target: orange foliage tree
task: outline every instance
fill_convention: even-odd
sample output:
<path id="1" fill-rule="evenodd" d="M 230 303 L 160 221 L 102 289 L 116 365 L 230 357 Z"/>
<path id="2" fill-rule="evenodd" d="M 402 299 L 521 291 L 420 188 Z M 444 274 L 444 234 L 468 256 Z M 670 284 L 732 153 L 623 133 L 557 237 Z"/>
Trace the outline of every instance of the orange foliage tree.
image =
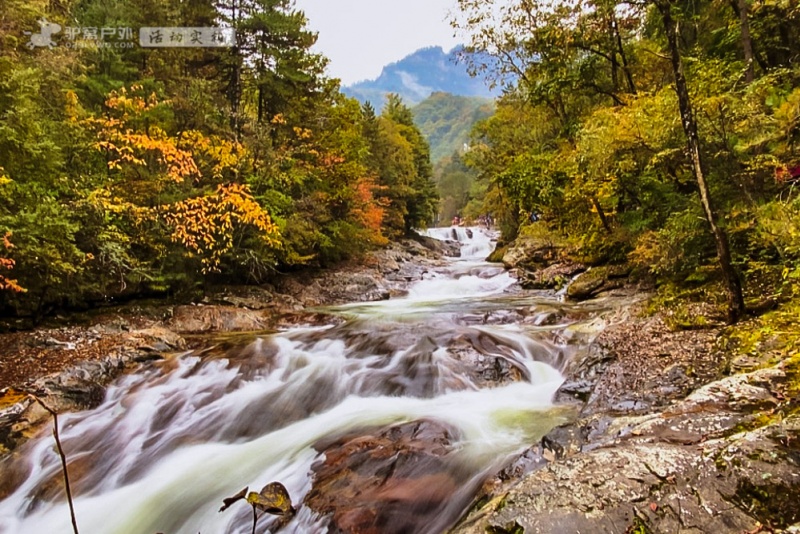
<path id="1" fill-rule="evenodd" d="M 237 227 L 247 225 L 251 226 L 258 230 L 262 239 L 269 245 L 279 246 L 279 236 L 278 229 L 269 216 L 253 198 L 247 186 L 239 184 L 219 185 L 213 194 L 200 197 L 190 198 L 172 205 L 164 206 L 167 221 L 173 229 L 172 240 L 183 244 L 192 254 L 200 257 L 204 273 L 217 271 L 223 256 L 234 248 L 234 233 Z"/>
<path id="2" fill-rule="evenodd" d="M 14 292 L 25 292 L 25 289 L 20 286 L 17 280 L 7 278 L 7 277 L 0 273 L 0 290 L 8 290 Z M 15 260 L 8 258 L 0 257 L 0 271 L 10 271 L 15 265 Z M 7 250 L 12 249 L 14 245 L 10 242 L 11 233 L 7 232 L 3 237 L 2 240 L 3 247 Z"/>
<path id="3" fill-rule="evenodd" d="M 251 227 L 265 244 L 272 247 L 280 246 L 280 235 L 270 216 L 252 196 L 248 187 L 237 182 L 240 168 L 249 164 L 249 154 L 240 143 L 192 130 L 173 135 L 153 123 L 170 105 L 170 101 L 160 100 L 154 95 L 144 96 L 139 85 L 127 90 L 123 89 L 111 93 L 106 102 L 109 113 L 106 117 L 87 120 L 97 132 L 96 148 L 106 155 L 109 171 L 113 177 L 102 193 L 93 196 L 103 201 L 103 208 L 109 212 L 133 214 L 137 224 L 145 220 L 164 221 L 170 229 L 170 240 L 185 247 L 190 257 L 199 257 L 204 273 L 217 271 L 223 256 L 234 249 L 234 233 L 242 227 Z"/>
<path id="4" fill-rule="evenodd" d="M 378 185 L 373 177 L 363 177 L 355 184 L 355 191 L 352 214 L 356 221 L 367 230 L 367 236 L 372 243 L 378 245 L 385 245 L 389 240 L 381 233 L 387 206 L 391 201 L 375 193 L 385 191 L 387 187 Z"/>

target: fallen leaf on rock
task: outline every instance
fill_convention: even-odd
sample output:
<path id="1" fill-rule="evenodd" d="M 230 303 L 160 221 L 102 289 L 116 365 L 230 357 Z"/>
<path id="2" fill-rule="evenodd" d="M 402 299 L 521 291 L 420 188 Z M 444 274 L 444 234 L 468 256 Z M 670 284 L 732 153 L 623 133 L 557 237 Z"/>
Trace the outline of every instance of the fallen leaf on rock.
<path id="1" fill-rule="evenodd" d="M 232 505 L 240 500 L 244 500 L 249 488 L 250 487 L 246 487 L 234 496 L 223 499 L 223 506 L 219 510 L 220 513 L 228 509 Z"/>
<path id="2" fill-rule="evenodd" d="M 289 494 L 285 487 L 280 482 L 273 482 L 262 488 L 260 493 L 251 492 L 246 496 L 249 503 L 263 512 L 275 515 L 291 515 L 294 511 Z"/>

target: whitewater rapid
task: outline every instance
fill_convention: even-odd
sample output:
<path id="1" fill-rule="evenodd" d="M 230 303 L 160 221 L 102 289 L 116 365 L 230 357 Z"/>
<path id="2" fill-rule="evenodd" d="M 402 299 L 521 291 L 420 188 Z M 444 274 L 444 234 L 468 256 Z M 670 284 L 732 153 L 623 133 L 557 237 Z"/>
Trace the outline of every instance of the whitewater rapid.
<path id="1" fill-rule="evenodd" d="M 181 354 L 116 381 L 108 390 L 104 402 L 97 409 L 61 416 L 61 437 L 69 460 L 77 518 L 82 534 L 179 534 L 251 532 L 248 507 L 218 514 L 222 499 L 247 486 L 258 488 L 273 480 L 283 482 L 297 507 L 312 487 L 311 466 L 319 456 L 315 443 L 354 430 L 422 420 L 436 420 L 459 430 L 456 452 L 452 458 L 466 481 L 449 505 L 416 531 L 436 533 L 447 529 L 463 512 L 480 483 L 568 416 L 551 402 L 562 381 L 560 367 L 578 351 L 585 350 L 593 336 L 580 328 L 595 319 L 558 319 L 543 327 L 535 321 L 519 324 L 491 320 L 494 314 L 523 309 L 526 316 L 550 314 L 560 305 L 555 297 L 538 296 L 536 301 L 516 290 L 514 279 L 502 267 L 483 261 L 493 247 L 494 235 L 483 229 L 448 228 L 428 230 L 429 237 L 458 240 L 463 254 L 411 286 L 407 296 L 385 301 L 338 306 L 327 311 L 346 320 L 321 327 L 299 327 L 262 337 L 219 358 L 195 353 Z M 48 431 L 24 446 L 15 462 L 28 471 L 25 480 L 0 505 L 0 534 L 71 532 L 69 514 L 60 482 L 60 464 Z M 466 373 L 454 347 L 470 343 L 479 358 L 501 358 L 518 371 L 523 380 L 490 385 Z M 299 505 L 299 513 L 281 532 L 308 534 L 327 531 L 328 520 Z"/>

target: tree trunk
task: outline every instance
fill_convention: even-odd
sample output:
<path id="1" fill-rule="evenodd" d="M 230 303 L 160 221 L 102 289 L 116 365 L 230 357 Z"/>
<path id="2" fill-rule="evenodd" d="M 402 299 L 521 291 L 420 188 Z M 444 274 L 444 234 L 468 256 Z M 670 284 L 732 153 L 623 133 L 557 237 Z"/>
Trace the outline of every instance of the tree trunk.
<path id="1" fill-rule="evenodd" d="M 605 231 L 610 234 L 612 230 L 608 221 L 605 213 L 597 198 L 591 195 L 590 200 L 592 204 L 596 210 L 600 219 L 602 225 Z"/>
<path id="2" fill-rule="evenodd" d="M 753 58 L 763 71 L 769 70 L 769 64 L 760 52 L 756 44 L 750 37 L 749 42 L 750 48 L 752 52 Z M 736 17 L 741 19 L 742 16 L 740 8 L 739 0 L 729 0 L 729 4 L 734 12 Z M 749 36 L 749 15 L 747 18 L 748 34 Z"/>
<path id="3" fill-rule="evenodd" d="M 746 80 L 748 84 L 753 82 L 755 78 L 754 59 L 754 55 L 752 41 L 750 33 L 748 13 L 750 8 L 746 0 L 738 0 L 739 13 L 742 38 L 742 46 L 747 69 L 745 74 Z"/>
<path id="4" fill-rule="evenodd" d="M 264 88 L 263 84 L 259 84 L 258 89 L 257 104 L 258 102 L 257 120 L 258 124 L 263 124 L 264 114 Z"/>
<path id="5" fill-rule="evenodd" d="M 240 133 L 240 110 L 242 89 L 241 85 L 242 79 L 243 58 L 239 47 L 240 37 L 237 33 L 235 46 L 231 49 L 232 61 L 232 68 L 228 88 L 228 95 L 230 110 L 230 125 L 238 140 Z M 238 33 L 239 27 L 239 0 L 233 0 L 231 7 L 231 24 Z"/>
<path id="6" fill-rule="evenodd" d="M 623 45 L 618 23 L 616 18 L 614 15 L 613 24 L 613 28 L 615 35 L 617 50 L 621 58 L 623 66 L 623 71 L 625 75 L 630 93 L 637 94 L 637 90 L 631 72 Z"/>
<path id="7" fill-rule="evenodd" d="M 718 224 L 716 212 L 713 206 L 705 176 L 703 161 L 701 155 L 698 131 L 683 70 L 678 42 L 677 27 L 672 17 L 670 0 L 662 0 L 656 3 L 662 17 L 663 23 L 668 42 L 678 98 L 681 118 L 687 140 L 692 169 L 698 185 L 701 203 L 715 241 L 718 260 L 726 284 L 728 304 L 728 321 L 735 324 L 745 311 L 741 283 L 737 273 L 733 266 L 727 234 Z"/>

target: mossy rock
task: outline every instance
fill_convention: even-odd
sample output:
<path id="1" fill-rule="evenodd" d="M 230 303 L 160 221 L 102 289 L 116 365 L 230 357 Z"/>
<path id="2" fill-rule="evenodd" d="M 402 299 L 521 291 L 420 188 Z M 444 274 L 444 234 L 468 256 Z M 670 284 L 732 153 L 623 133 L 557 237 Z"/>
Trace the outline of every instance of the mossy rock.
<path id="1" fill-rule="evenodd" d="M 530 237 L 519 237 L 504 250 L 502 261 L 507 268 L 528 267 L 542 268 L 547 266 L 558 260 L 562 250 L 552 242 L 546 239 Z"/>
<path id="2" fill-rule="evenodd" d="M 502 245 L 498 243 L 498 244 L 492 253 L 488 256 L 486 261 L 494 263 L 502 263 L 504 257 L 508 250 L 508 245 Z"/>
<path id="3" fill-rule="evenodd" d="M 625 265 L 613 265 L 592 268 L 576 278 L 568 288 L 566 294 L 569 299 L 578 301 L 592 298 L 601 292 L 620 287 L 630 272 L 630 268 Z"/>

